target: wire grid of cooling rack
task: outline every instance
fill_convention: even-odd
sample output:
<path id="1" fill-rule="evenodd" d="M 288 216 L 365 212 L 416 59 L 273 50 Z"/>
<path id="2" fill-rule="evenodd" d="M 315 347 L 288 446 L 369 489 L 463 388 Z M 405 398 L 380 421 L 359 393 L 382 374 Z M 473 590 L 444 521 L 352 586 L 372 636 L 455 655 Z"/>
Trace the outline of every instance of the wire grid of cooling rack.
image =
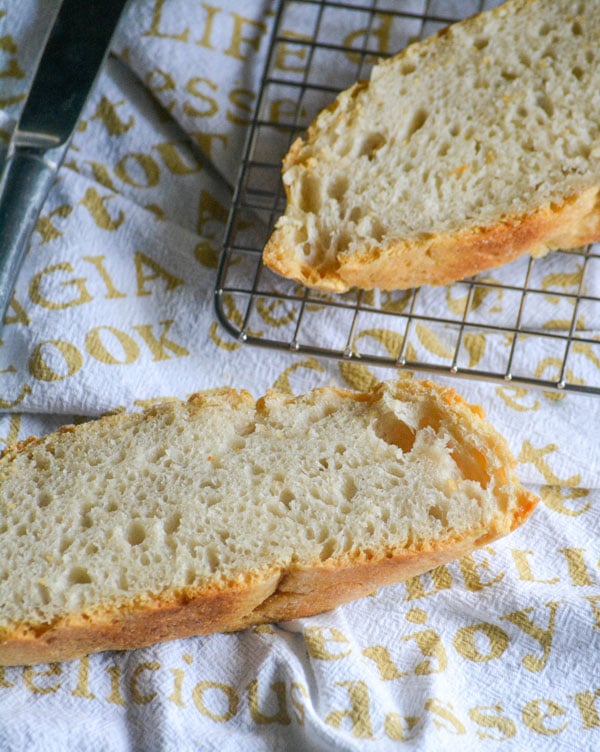
<path id="1" fill-rule="evenodd" d="M 244 343 L 349 362 L 473 378 L 566 391 L 600 394 L 600 254 L 597 246 L 554 252 L 537 261 L 526 256 L 508 265 L 443 288 L 426 287 L 405 291 L 353 291 L 343 294 L 322 294 L 276 276 L 261 264 L 261 253 L 275 222 L 286 206 L 281 180 L 281 160 L 296 137 L 302 134 L 316 114 L 354 81 L 367 77 L 373 64 L 419 38 L 424 38 L 454 21 L 498 4 L 498 0 L 373 0 L 341 3 L 318 0 L 285 0 L 279 4 L 273 22 L 264 77 L 249 131 L 225 236 L 215 291 L 217 319 L 234 338 Z"/>

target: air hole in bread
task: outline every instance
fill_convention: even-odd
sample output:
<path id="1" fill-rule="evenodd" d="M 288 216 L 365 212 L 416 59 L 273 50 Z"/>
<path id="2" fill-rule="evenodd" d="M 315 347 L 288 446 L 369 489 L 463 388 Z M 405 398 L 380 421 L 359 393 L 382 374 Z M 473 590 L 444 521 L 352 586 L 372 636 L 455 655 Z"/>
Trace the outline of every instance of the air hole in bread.
<path id="1" fill-rule="evenodd" d="M 575 77 L 577 80 L 581 80 L 583 78 L 584 72 L 582 68 L 578 66 L 574 66 L 572 69 L 572 73 Z"/>
<path id="2" fill-rule="evenodd" d="M 509 82 L 510 82 L 518 78 L 518 74 L 514 73 L 513 71 L 503 70 L 501 73 L 501 77 L 505 80 Z"/>
<path id="3" fill-rule="evenodd" d="M 286 488 L 285 488 L 280 492 L 279 499 L 284 506 L 289 509 L 290 505 L 296 498 L 293 492 Z"/>
<path id="4" fill-rule="evenodd" d="M 50 591 L 46 585 L 42 583 L 38 583 L 38 593 L 43 604 L 46 605 L 50 604 L 51 598 Z"/>
<path id="5" fill-rule="evenodd" d="M 447 516 L 447 510 L 443 509 L 438 505 L 433 505 L 428 508 L 428 513 L 430 517 L 439 521 L 443 525 L 448 525 Z"/>
<path id="6" fill-rule="evenodd" d="M 180 525 L 181 521 L 181 513 L 175 513 L 166 518 L 164 525 L 164 532 L 168 535 L 175 533 L 178 529 Z"/>
<path id="7" fill-rule="evenodd" d="M 317 213 L 321 207 L 321 192 L 320 182 L 318 178 L 309 174 L 304 174 L 302 178 L 299 204 L 301 211 L 308 213 Z"/>
<path id="8" fill-rule="evenodd" d="M 452 451 L 451 455 L 461 474 L 464 479 L 473 481 L 477 483 L 485 490 L 490 482 L 490 476 L 485 469 L 486 465 L 484 455 L 473 447 L 471 447 L 469 457 L 456 451 Z"/>
<path id="9" fill-rule="evenodd" d="M 485 49 L 488 45 L 489 43 L 489 39 L 485 38 L 482 37 L 474 41 L 474 46 L 477 50 L 481 50 Z"/>
<path id="10" fill-rule="evenodd" d="M 574 36 L 579 36 L 583 35 L 583 29 L 580 22 L 576 19 L 571 26 L 571 31 Z"/>
<path id="11" fill-rule="evenodd" d="M 354 480 L 352 477 L 346 477 L 343 488 L 343 494 L 344 498 L 348 501 L 352 500 L 356 494 L 358 489 Z"/>
<path id="12" fill-rule="evenodd" d="M 133 520 L 129 525 L 127 529 L 127 541 L 132 546 L 136 546 L 142 543 L 146 537 L 146 531 L 143 524 L 140 520 Z"/>
<path id="13" fill-rule="evenodd" d="M 416 70 L 416 65 L 410 61 L 406 61 L 401 64 L 400 68 L 400 72 L 404 75 L 408 75 L 412 73 Z"/>
<path id="14" fill-rule="evenodd" d="M 408 140 L 419 130 L 423 127 L 428 118 L 429 114 L 425 109 L 419 108 L 413 115 L 408 127 L 405 137 Z"/>
<path id="15" fill-rule="evenodd" d="M 53 497 L 49 492 L 40 492 L 38 499 L 38 507 L 43 508 L 47 507 L 52 501 Z"/>
<path id="16" fill-rule="evenodd" d="M 74 567 L 69 571 L 68 581 L 70 585 L 88 584 L 92 583 L 92 579 L 87 569 L 83 567 Z"/>
<path id="17" fill-rule="evenodd" d="M 366 156 L 369 160 L 373 159 L 375 154 L 385 143 L 386 139 L 384 135 L 378 132 L 374 132 L 367 135 L 363 140 L 358 153 L 358 157 Z"/>
<path id="18" fill-rule="evenodd" d="M 412 450 L 416 437 L 416 433 L 413 429 L 391 412 L 381 416 L 374 424 L 374 431 L 377 436 L 388 444 L 394 445 L 401 449 L 403 453 L 407 453 Z"/>
<path id="19" fill-rule="evenodd" d="M 547 95 L 543 94 L 537 98 L 536 104 L 551 118 L 554 113 L 554 107 L 551 101 Z"/>
<path id="20" fill-rule="evenodd" d="M 330 538 L 330 539 L 326 540 L 321 549 L 320 554 L 320 558 L 322 562 L 330 558 L 333 554 L 335 550 L 336 546 L 336 540 Z"/>
<path id="21" fill-rule="evenodd" d="M 553 28 L 550 24 L 546 23 L 543 23 L 540 27 L 538 32 L 540 37 L 547 36 L 553 29 Z"/>
<path id="22" fill-rule="evenodd" d="M 347 177 L 338 175 L 328 184 L 327 192 L 329 197 L 339 202 L 343 199 L 348 189 L 349 182 Z"/>

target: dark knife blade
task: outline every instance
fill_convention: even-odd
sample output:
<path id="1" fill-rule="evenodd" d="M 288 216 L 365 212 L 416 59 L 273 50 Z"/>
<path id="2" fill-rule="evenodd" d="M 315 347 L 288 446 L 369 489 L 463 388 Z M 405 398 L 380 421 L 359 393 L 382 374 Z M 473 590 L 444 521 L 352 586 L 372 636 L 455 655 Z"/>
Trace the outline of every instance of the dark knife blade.
<path id="1" fill-rule="evenodd" d="M 45 199 L 65 154 L 79 116 L 105 58 L 110 41 L 127 0 L 63 0 L 50 33 L 23 110 L 10 144 L 0 184 L 0 323 L 4 317 L 22 261 L 23 255 Z"/>
<path id="2" fill-rule="evenodd" d="M 114 29 L 127 0 L 63 0 L 42 56 L 15 134 L 18 143 L 54 147 L 64 144 L 71 135 L 106 54 Z"/>

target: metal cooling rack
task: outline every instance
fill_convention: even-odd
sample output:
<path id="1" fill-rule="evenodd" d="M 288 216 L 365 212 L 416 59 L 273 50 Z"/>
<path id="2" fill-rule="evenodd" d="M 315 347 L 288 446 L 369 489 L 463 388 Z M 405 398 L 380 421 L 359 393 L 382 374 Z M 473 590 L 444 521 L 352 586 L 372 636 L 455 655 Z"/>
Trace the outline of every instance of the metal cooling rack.
<path id="1" fill-rule="evenodd" d="M 240 342 L 308 355 L 337 358 L 345 362 L 400 368 L 559 390 L 600 394 L 600 254 L 597 246 L 550 254 L 542 259 L 522 258 L 501 268 L 443 288 L 422 288 L 400 292 L 354 291 L 339 295 L 318 293 L 277 276 L 261 264 L 261 253 L 275 222 L 286 206 L 280 177 L 281 160 L 296 137 L 302 134 L 316 114 L 354 81 L 367 77 L 373 64 L 417 38 L 425 37 L 454 21 L 497 4 L 499 0 L 378 0 L 341 3 L 318 0 L 285 0 L 279 4 L 273 23 L 264 78 L 248 135 L 221 256 L 215 293 L 216 314 L 223 327 Z"/>

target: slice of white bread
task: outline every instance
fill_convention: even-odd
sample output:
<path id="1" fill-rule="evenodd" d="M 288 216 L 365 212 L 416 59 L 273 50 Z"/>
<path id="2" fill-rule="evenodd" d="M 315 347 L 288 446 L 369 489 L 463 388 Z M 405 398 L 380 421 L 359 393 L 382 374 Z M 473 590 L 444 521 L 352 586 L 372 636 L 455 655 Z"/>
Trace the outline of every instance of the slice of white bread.
<path id="1" fill-rule="evenodd" d="M 464 402 L 454 391 L 423 382 L 405 380 L 379 385 L 367 394 L 325 387 L 296 398 L 273 392 L 255 402 L 248 393 L 224 389 L 195 395 L 187 402 L 167 402 L 139 414 L 121 414 L 62 429 L 41 439 L 30 439 L 6 451 L 0 462 L 0 666 L 69 659 L 105 649 L 127 649 L 194 634 L 236 630 L 258 623 L 315 614 L 430 569 L 510 532 L 530 514 L 538 499 L 520 485 L 513 471 L 514 461 L 503 438 L 483 419 L 481 409 Z"/>
<path id="2" fill-rule="evenodd" d="M 445 284 L 509 262 L 526 252 L 538 257 L 551 249 L 577 247 L 600 239 L 600 8 L 599 0 L 513 0 L 453 26 L 374 67 L 369 82 L 361 82 L 341 94 L 309 127 L 305 140 L 297 139 L 284 159 L 283 178 L 288 204 L 263 253 L 264 263 L 282 275 L 323 291 L 343 292 L 351 287 L 393 289 Z"/>

